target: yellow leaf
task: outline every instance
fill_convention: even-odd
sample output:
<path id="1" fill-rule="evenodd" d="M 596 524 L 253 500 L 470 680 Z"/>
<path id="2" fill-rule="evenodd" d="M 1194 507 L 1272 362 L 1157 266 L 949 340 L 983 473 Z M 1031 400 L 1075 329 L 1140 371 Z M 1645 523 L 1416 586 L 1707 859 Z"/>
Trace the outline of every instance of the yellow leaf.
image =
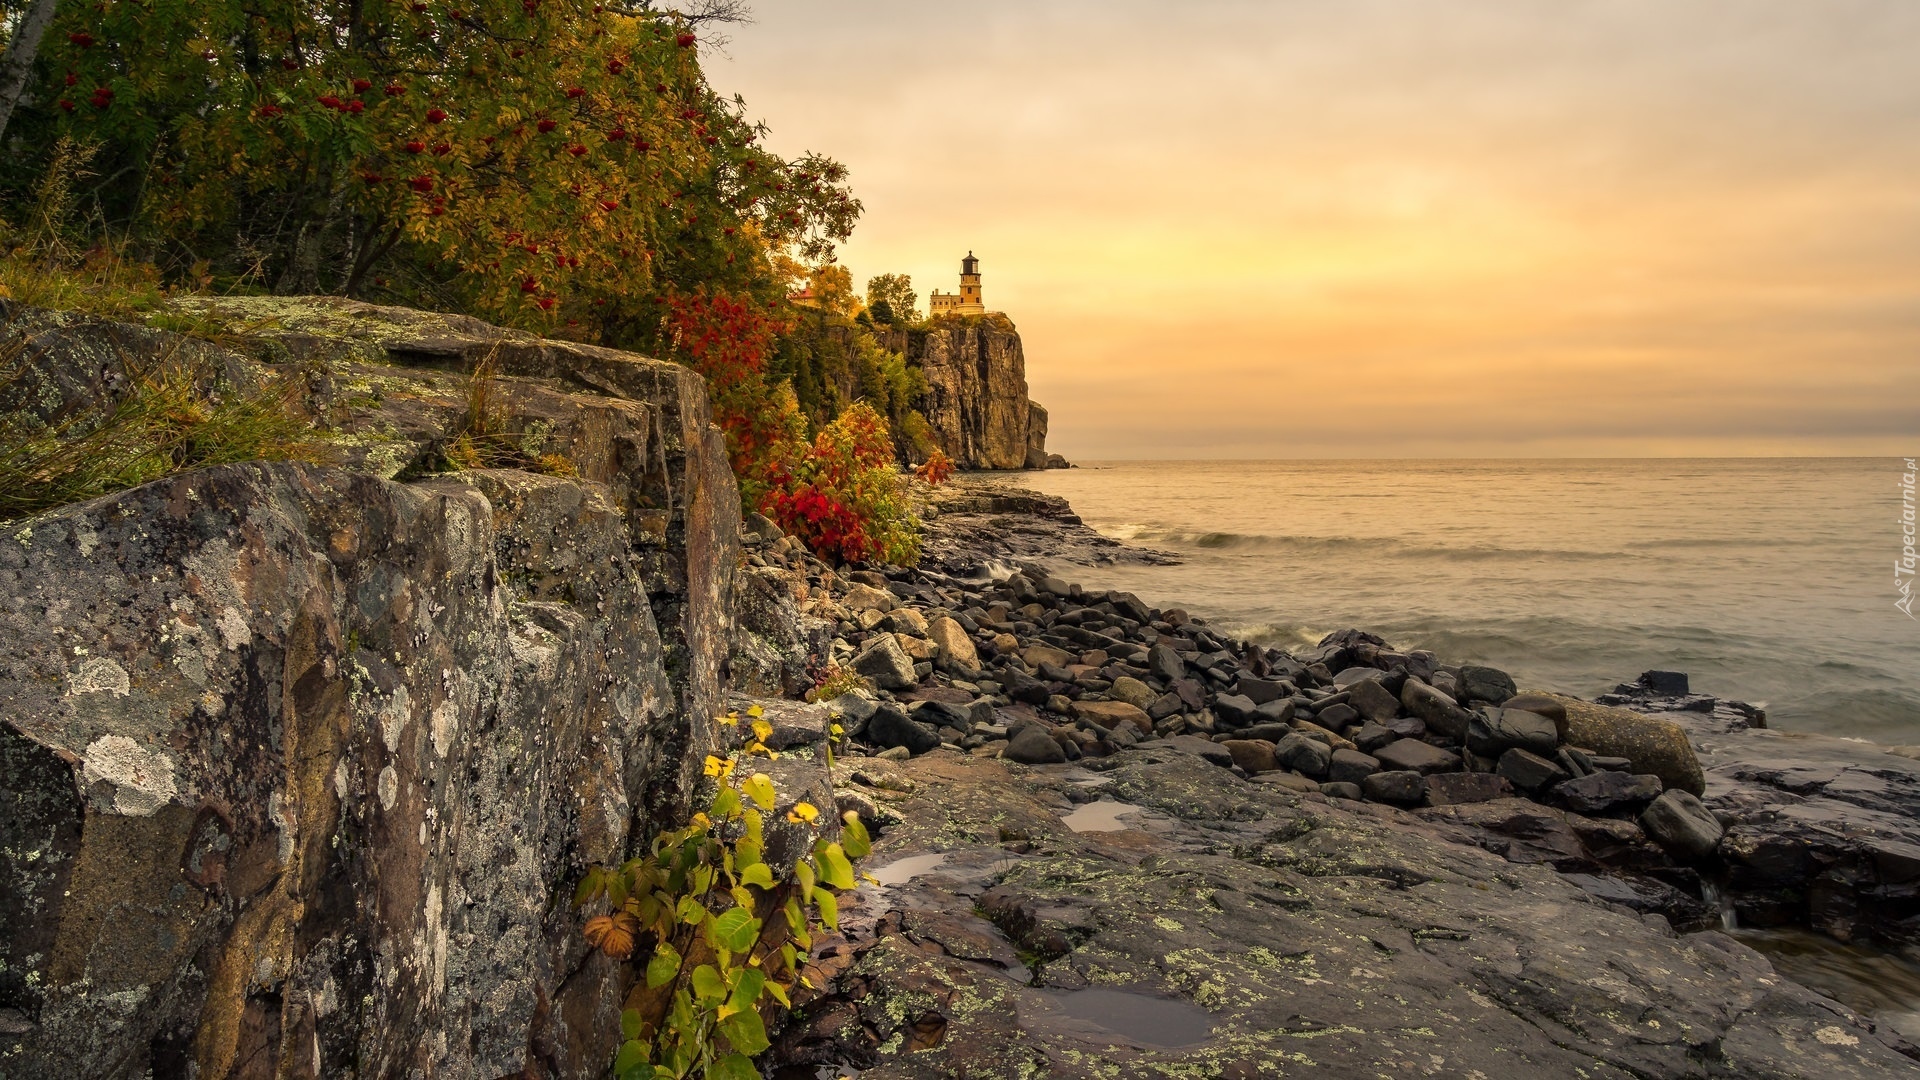
<path id="1" fill-rule="evenodd" d="M 763 719 L 755 718 L 752 723 L 752 728 L 756 740 L 763 743 L 772 737 L 773 730 L 772 725 Z"/>
<path id="2" fill-rule="evenodd" d="M 818 809 L 806 802 L 799 802 L 788 815 L 789 821 L 799 822 L 803 821 L 808 824 L 812 824 L 817 821 L 819 814 Z"/>
<path id="3" fill-rule="evenodd" d="M 771 810 L 775 804 L 776 792 L 771 778 L 766 773 L 756 773 L 746 781 L 742 788 L 743 793 L 764 810 Z"/>
<path id="4" fill-rule="evenodd" d="M 758 704 L 754 704 L 748 709 L 747 716 L 757 719 L 764 715 L 764 708 Z"/>

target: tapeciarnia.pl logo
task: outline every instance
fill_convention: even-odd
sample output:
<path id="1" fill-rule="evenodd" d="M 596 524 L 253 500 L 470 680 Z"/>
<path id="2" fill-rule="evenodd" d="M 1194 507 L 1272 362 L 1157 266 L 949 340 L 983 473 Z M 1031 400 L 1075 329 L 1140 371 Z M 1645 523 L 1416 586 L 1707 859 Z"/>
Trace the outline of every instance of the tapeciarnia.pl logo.
<path id="1" fill-rule="evenodd" d="M 1911 619 L 1916 619 L 1913 609 L 1914 597 L 1912 590 L 1916 567 L 1916 525 L 1915 488 L 1917 471 L 1915 459 L 1904 459 L 1905 472 L 1901 476 L 1902 507 L 1901 528 L 1903 542 L 1902 555 L 1895 563 L 1895 583 L 1899 597 L 1894 604 Z"/>

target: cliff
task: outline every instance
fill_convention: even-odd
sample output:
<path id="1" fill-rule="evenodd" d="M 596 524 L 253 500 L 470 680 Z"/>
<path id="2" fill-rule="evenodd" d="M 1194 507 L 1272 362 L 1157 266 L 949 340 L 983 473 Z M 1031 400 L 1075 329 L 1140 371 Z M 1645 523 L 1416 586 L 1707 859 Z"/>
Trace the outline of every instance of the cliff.
<path id="1" fill-rule="evenodd" d="M 585 950 L 565 893 L 585 864 L 623 860 L 660 820 L 682 817 L 718 714 L 742 560 L 737 490 L 698 375 L 677 365 L 500 330 L 474 320 L 322 299 L 209 301 L 201 339 L 70 314 L 0 309 L 0 343 L 23 359 L 1 392 L 54 414 L 125 385 L 128 369 L 183 351 L 202 353 L 230 380 L 298 372 L 309 408 L 335 428 L 338 464 L 254 463 L 195 470 L 13 525 L 0 544 L 0 1077 L 598 1076 L 617 1045 L 627 969 Z M 567 463 L 553 475 L 508 468 L 429 472 L 471 424 L 482 388 L 492 443 Z M 764 641 L 756 653 L 780 682 L 780 655 Z"/>
<path id="2" fill-rule="evenodd" d="M 1030 400 L 1022 339 L 1011 321 L 1000 315 L 946 316 L 934 319 L 926 329 L 883 331 L 882 342 L 907 356 L 923 372 L 928 388 L 919 408 L 928 422 L 937 445 L 962 469 L 1008 469 L 1064 467 L 1065 461 L 1046 452 L 1047 410 Z"/>

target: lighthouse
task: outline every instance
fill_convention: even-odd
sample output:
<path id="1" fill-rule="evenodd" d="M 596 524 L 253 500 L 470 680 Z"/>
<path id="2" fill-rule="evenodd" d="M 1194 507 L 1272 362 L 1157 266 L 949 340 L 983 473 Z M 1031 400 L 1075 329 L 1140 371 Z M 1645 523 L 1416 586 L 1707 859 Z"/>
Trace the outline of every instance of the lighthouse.
<path id="1" fill-rule="evenodd" d="M 930 314 L 936 316 L 944 314 L 981 315 L 986 313 L 983 300 L 979 261 L 971 251 L 961 262 L 959 294 L 945 293 L 935 290 L 929 297 Z"/>

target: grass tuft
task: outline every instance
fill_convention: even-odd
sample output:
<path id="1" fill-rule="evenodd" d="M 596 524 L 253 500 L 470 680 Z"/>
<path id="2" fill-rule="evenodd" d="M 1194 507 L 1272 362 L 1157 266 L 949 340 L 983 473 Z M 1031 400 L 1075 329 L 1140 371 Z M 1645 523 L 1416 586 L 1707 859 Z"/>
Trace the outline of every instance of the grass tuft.
<path id="1" fill-rule="evenodd" d="M 48 423 L 26 408 L 0 415 L 0 520 L 9 520 L 141 485 L 187 469 L 255 460 L 325 460 L 325 448 L 298 406 L 302 386 L 290 377 L 273 378 L 257 388 L 227 387 L 208 361 L 189 358 L 187 350 L 177 347 L 142 364 L 126 363 L 127 382 L 119 392 L 88 401 Z M 20 338 L 0 347 L 0 396 L 7 396 L 34 373 L 26 358 L 26 340 Z"/>

